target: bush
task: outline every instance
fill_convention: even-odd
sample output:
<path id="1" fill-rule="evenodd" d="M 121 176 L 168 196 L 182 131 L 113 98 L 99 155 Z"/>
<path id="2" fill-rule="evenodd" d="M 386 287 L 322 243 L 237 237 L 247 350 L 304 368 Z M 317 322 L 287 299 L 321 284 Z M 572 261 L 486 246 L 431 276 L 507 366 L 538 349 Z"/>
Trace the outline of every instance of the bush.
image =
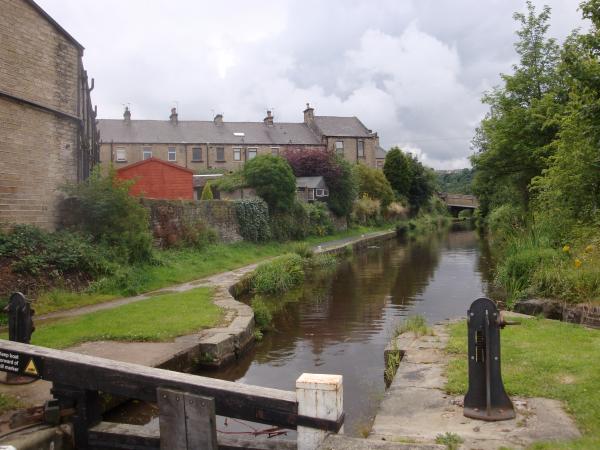
<path id="1" fill-rule="evenodd" d="M 110 256 L 106 248 L 102 246 L 94 245 L 91 238 L 78 233 L 60 232 L 50 233 L 29 225 L 17 225 L 6 233 L 0 233 L 0 257 L 6 257 L 14 260 L 11 267 L 14 272 L 26 273 L 36 275 L 42 272 L 58 275 L 69 273 L 86 273 L 92 276 L 112 272 L 113 266 L 110 261 Z"/>
<path id="2" fill-rule="evenodd" d="M 469 209 L 464 209 L 466 210 L 461 210 L 458 214 L 458 218 L 462 220 L 467 220 L 472 218 L 473 216 L 473 211 Z"/>
<path id="3" fill-rule="evenodd" d="M 395 221 L 400 220 L 406 219 L 408 216 L 408 212 L 409 212 L 408 208 L 399 202 L 393 202 L 388 205 L 385 214 L 387 220 Z"/>
<path id="4" fill-rule="evenodd" d="M 255 242 L 262 242 L 271 239 L 271 233 L 269 223 L 269 213 L 267 204 L 262 199 L 253 199 L 251 200 L 240 200 L 235 202 L 235 208 L 236 214 L 240 228 L 240 233 L 244 240 Z"/>
<path id="5" fill-rule="evenodd" d="M 111 246 L 123 257 L 132 262 L 137 261 L 147 261 L 152 259 L 152 238 L 149 230 L 148 213 L 135 197 L 129 196 L 130 181 L 119 180 L 114 169 L 110 170 L 107 176 L 102 176 L 98 165 L 87 180 L 78 184 L 69 184 L 63 187 L 64 191 L 76 199 L 75 208 L 75 228 L 92 236 L 94 240 Z"/>
<path id="6" fill-rule="evenodd" d="M 251 287 L 253 292 L 261 294 L 279 294 L 289 290 L 303 282 L 304 278 L 303 262 L 302 257 L 296 254 L 286 254 L 271 261 L 259 265 L 251 276 Z"/>
<path id="7" fill-rule="evenodd" d="M 511 205 L 505 204 L 493 210 L 489 215 L 487 221 L 490 232 L 493 238 L 501 241 L 505 241 L 514 236 L 525 229 L 525 221 L 521 210 Z"/>
<path id="8" fill-rule="evenodd" d="M 380 200 L 371 199 L 366 193 L 359 199 L 355 201 L 353 212 L 353 221 L 362 225 L 368 225 L 375 224 L 380 217 Z"/>
<path id="9" fill-rule="evenodd" d="M 280 241 L 295 240 L 301 240 L 307 237 L 310 232 L 310 220 L 306 203 L 296 200 L 287 211 L 280 211 L 271 215 L 270 225 L 273 239 Z"/>
<path id="10" fill-rule="evenodd" d="M 314 253 L 311 245 L 305 242 L 301 242 L 303 243 L 298 243 L 292 246 L 292 252 L 304 258 L 312 258 L 312 257 Z"/>
<path id="11" fill-rule="evenodd" d="M 218 190 L 226 192 L 233 192 L 239 189 L 247 188 L 247 183 L 244 177 L 242 170 L 240 170 L 230 173 L 218 178 L 215 184 Z"/>
<path id="12" fill-rule="evenodd" d="M 218 241 L 219 235 L 214 229 L 208 226 L 203 221 L 199 220 L 193 223 L 186 223 L 182 224 L 181 237 L 181 242 L 183 246 L 192 247 L 200 250 Z"/>
<path id="13" fill-rule="evenodd" d="M 308 262 L 309 267 L 313 269 L 320 269 L 325 270 L 334 269 L 338 263 L 338 259 L 334 255 L 327 253 L 320 253 L 315 255 L 314 255 L 312 259 Z"/>
<path id="14" fill-rule="evenodd" d="M 358 194 L 361 198 L 363 195 L 367 195 L 373 199 L 380 200 L 382 208 L 386 208 L 394 199 L 394 193 L 389 182 L 381 170 L 375 169 L 362 164 L 356 165 L 356 177 L 358 185 Z"/>
<path id="15" fill-rule="evenodd" d="M 304 208 L 308 215 L 309 225 L 308 235 L 323 236 L 332 234 L 335 230 L 329 211 L 325 203 L 319 202 L 312 203 L 307 203 L 303 204 Z"/>
<path id="16" fill-rule="evenodd" d="M 202 191 L 200 200 L 204 201 L 207 200 L 213 200 L 213 195 L 210 183 L 210 181 L 207 181 Z"/>
<path id="17" fill-rule="evenodd" d="M 243 169 L 243 175 L 249 186 L 255 189 L 256 193 L 268 204 L 270 212 L 284 210 L 288 210 L 292 205 L 296 197 L 296 182 L 294 174 L 290 166 L 286 160 L 278 156 L 268 155 L 260 155 L 246 162 Z"/>

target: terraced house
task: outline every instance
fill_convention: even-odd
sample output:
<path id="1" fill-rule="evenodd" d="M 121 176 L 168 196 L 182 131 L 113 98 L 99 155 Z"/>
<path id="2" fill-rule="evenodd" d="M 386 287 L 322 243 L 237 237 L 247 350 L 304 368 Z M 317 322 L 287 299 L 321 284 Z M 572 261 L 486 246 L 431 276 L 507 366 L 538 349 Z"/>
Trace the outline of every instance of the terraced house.
<path id="1" fill-rule="evenodd" d="M 179 120 L 177 111 L 173 107 L 169 120 L 133 120 L 129 108 L 125 110 L 123 119 L 101 119 L 98 124 L 101 138 L 101 163 L 106 166 L 113 164 L 118 168 L 150 157 L 159 158 L 195 170 L 215 169 L 236 170 L 246 161 L 262 154 L 280 154 L 289 149 L 327 149 L 335 151 L 351 162 L 377 167 L 377 159 L 381 154 L 378 135 L 370 130 L 357 117 L 314 116 L 314 109 L 307 104 L 302 123 L 278 123 L 270 110 L 262 122 L 226 122 L 222 114 L 216 115 L 212 121 L 187 121 Z"/>

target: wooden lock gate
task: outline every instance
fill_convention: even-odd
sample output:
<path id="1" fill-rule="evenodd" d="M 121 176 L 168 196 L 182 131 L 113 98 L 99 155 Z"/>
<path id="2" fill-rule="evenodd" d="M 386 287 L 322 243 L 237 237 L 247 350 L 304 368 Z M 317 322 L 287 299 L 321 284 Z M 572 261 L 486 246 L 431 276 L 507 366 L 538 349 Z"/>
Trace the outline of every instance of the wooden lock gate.
<path id="1" fill-rule="evenodd" d="M 274 448 L 266 446 L 262 447 L 256 441 L 217 443 L 215 413 L 223 416 L 298 430 L 297 449 L 302 450 L 315 449 L 328 432 L 337 433 L 343 425 L 342 390 L 341 376 L 304 374 L 296 381 L 296 392 L 254 386 L 144 366 L 4 340 L 0 340 L 0 371 L 37 377 L 53 383 L 52 394 L 58 401 L 62 410 L 71 409 L 75 412 L 72 417 L 75 447 L 80 450 L 119 449 L 153 449 L 186 450 L 228 448 Z M 160 436 L 151 435 L 140 426 L 114 424 L 102 421 L 101 393 L 126 398 L 158 403 Z"/>

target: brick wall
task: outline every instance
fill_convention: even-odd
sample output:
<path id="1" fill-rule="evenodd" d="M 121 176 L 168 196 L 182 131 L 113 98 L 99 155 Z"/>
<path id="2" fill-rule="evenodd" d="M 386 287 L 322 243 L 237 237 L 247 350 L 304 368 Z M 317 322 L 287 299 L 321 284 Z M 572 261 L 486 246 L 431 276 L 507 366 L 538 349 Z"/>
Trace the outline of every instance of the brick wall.
<path id="1" fill-rule="evenodd" d="M 80 49 L 28 3 L 22 0 L 0 0 L 0 91 L 9 95 L 0 97 L 0 227 L 13 223 L 31 223 L 51 230 L 56 224 L 58 203 L 61 196 L 58 187 L 66 182 L 77 180 L 77 163 L 78 133 L 76 121 L 41 108 L 37 108 L 8 97 L 16 96 L 68 114 L 78 115 L 78 96 L 80 69 Z"/>

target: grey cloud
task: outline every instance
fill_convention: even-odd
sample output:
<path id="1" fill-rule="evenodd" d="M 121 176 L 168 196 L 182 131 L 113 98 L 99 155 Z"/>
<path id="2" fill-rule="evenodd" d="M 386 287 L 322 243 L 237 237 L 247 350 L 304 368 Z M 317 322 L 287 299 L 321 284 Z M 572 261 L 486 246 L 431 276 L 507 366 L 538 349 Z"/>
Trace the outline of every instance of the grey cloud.
<path id="1" fill-rule="evenodd" d="M 93 99 L 98 105 L 100 118 L 120 117 L 124 104 L 130 103 L 134 118 L 167 119 L 170 107 L 177 101 L 182 119 L 209 119 L 215 112 L 224 112 L 226 120 L 262 120 L 266 108 L 274 109 L 277 121 L 301 121 L 303 105 L 310 100 L 319 115 L 356 115 L 369 127 L 379 132 L 383 146 L 400 145 L 418 155 L 427 164 L 439 167 L 460 167 L 468 164 L 469 141 L 486 108 L 480 103 L 481 93 L 499 82 L 499 72 L 507 73 L 516 59 L 513 48 L 515 25 L 511 13 L 524 9 L 524 0 L 398 0 L 276 1 L 246 2 L 242 0 L 222 2 L 195 1 L 39 0 L 40 4 L 86 47 L 84 62 L 90 75 L 97 79 Z M 553 16 L 551 33 L 560 40 L 581 23 L 574 0 L 552 0 Z M 543 2 L 535 0 L 540 9 Z"/>

